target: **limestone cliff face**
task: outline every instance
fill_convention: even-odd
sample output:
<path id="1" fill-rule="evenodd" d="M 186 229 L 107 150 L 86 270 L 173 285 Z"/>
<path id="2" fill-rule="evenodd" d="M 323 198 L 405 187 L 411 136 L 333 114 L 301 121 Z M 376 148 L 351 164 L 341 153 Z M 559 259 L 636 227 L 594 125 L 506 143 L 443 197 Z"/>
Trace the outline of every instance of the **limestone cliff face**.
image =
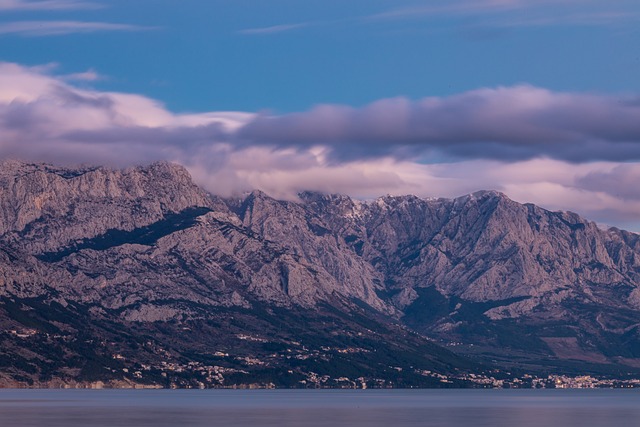
<path id="1" fill-rule="evenodd" d="M 130 230 L 143 227 L 161 219 L 165 214 L 179 212 L 189 207 L 209 207 L 213 204 L 211 199 L 191 181 L 190 175 L 182 166 L 166 163 L 157 163 L 145 168 L 140 167 L 124 170 L 112 170 L 104 168 L 88 168 L 73 170 L 46 165 L 28 164 L 12 161 L 5 161 L 0 166 L 0 234 L 13 232 L 27 245 L 30 252 L 35 253 L 50 251 L 78 240 L 95 237 L 111 229 Z"/>
<path id="2" fill-rule="evenodd" d="M 386 275 L 387 289 L 401 291 L 406 295 L 413 294 L 406 289 L 433 287 L 443 294 L 475 302 L 497 301 L 520 297 L 539 297 L 547 293 L 569 288 L 574 289 L 625 287 L 631 292 L 638 284 L 637 262 L 638 246 L 636 235 L 619 231 L 604 231 L 573 213 L 548 211 L 533 205 L 521 205 L 496 192 L 480 192 L 452 200 L 424 200 L 413 196 L 385 197 L 369 203 L 347 203 L 341 212 L 332 211 L 333 201 L 331 197 L 317 197 L 307 202 L 334 230 L 350 243 L 350 248 Z M 411 304 L 411 297 L 397 301 L 400 306 Z"/>
<path id="3" fill-rule="evenodd" d="M 452 200 L 440 199 L 425 200 L 413 196 L 383 197 L 367 204 L 333 196 L 303 195 L 306 205 L 327 223 L 332 231 L 349 243 L 351 249 L 382 273 L 389 302 L 401 311 L 405 323 L 423 332 L 449 340 L 489 346 L 488 352 L 504 353 L 509 346 L 516 347 L 528 354 L 547 354 L 587 361 L 601 361 L 605 359 L 593 355 L 604 353 L 621 358 L 640 358 L 637 346 L 640 292 L 639 243 L 638 235 L 614 229 L 606 231 L 570 212 L 551 212 L 533 205 L 522 205 L 497 192 L 479 192 Z M 557 339 L 576 339 L 579 344 L 569 353 L 563 351 Z"/>
<path id="4" fill-rule="evenodd" d="M 445 295 L 455 295 L 467 300 L 479 302 L 527 296 L 538 297 L 546 293 L 569 287 L 579 289 L 584 285 L 603 286 L 630 284 L 630 280 L 619 272 L 606 248 L 607 234 L 588 222 L 571 213 L 553 213 L 531 205 L 520 205 L 497 193 L 483 193 L 469 196 L 446 203 L 446 220 L 436 232 L 427 237 L 429 244 L 422 248 L 417 248 L 416 261 L 408 263 L 405 277 L 420 277 L 427 280 L 422 285 L 434 286 Z M 422 235 L 417 239 L 426 244 Z"/>
<path id="5" fill-rule="evenodd" d="M 637 326 L 640 322 L 640 238 L 635 234 L 615 229 L 606 231 L 572 213 L 548 211 L 533 205 L 516 203 L 499 192 L 484 191 L 454 199 L 422 199 L 414 196 L 384 197 L 366 203 L 345 196 L 302 193 L 299 202 L 277 201 L 257 191 L 239 199 L 225 200 L 209 195 L 194 184 L 184 168 L 164 162 L 120 171 L 103 168 L 67 168 L 7 161 L 0 164 L 0 296 L 11 298 L 43 298 L 63 304 L 82 303 L 97 317 L 113 313 L 130 322 L 158 322 L 204 318 L 213 310 L 282 308 L 311 310 L 329 306 L 348 313 L 357 306 L 441 339 L 488 346 L 490 353 L 512 347 L 533 356 L 616 362 L 640 358 Z M 562 351 L 562 339 L 578 340 L 575 348 L 590 356 Z"/>
<path id="6" fill-rule="evenodd" d="M 317 219 L 306 218 L 302 206 L 276 201 L 256 192 L 245 200 L 233 213 L 222 200 L 209 195 L 195 185 L 183 167 L 166 163 L 123 170 L 92 168 L 75 170 L 9 161 L 0 165 L 0 232 L 4 247 L 19 254 L 18 258 L 32 266 L 32 274 L 22 273 L 5 277 L 3 290 L 22 282 L 48 282 L 62 294 L 115 309 L 126 308 L 127 317 L 150 321 L 181 316 L 177 307 L 149 308 L 156 301 L 182 300 L 217 306 L 250 306 L 249 299 L 285 305 L 296 304 L 308 307 L 336 298 L 357 299 L 383 312 L 394 311 L 376 296 L 375 270 L 367 262 L 341 247 Z M 45 292 L 43 286 L 26 286 L 33 293 Z"/>
<path id="7" fill-rule="evenodd" d="M 268 241 L 278 243 L 296 260 L 306 267 L 302 270 L 298 267 L 285 266 L 282 270 L 282 280 L 289 294 L 303 296 L 310 299 L 337 294 L 345 295 L 360 300 L 381 311 L 390 312 L 391 307 L 378 297 L 376 291 L 382 290 L 381 275 L 365 260 L 352 251 L 346 243 L 323 219 L 316 216 L 303 204 L 275 200 L 258 191 L 255 191 L 234 208 L 242 221 L 242 226 Z"/>

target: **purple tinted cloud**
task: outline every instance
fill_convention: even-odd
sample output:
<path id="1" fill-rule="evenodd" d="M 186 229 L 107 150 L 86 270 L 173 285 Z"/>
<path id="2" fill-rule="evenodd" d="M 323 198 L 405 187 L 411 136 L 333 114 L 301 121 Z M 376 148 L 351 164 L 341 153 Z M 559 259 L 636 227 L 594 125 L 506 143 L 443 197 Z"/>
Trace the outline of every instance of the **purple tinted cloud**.
<path id="1" fill-rule="evenodd" d="M 611 194 L 624 199 L 631 200 L 640 201 L 640 186 L 637 184 L 640 183 L 640 169 L 637 164 L 622 164 L 610 170 L 602 171 L 592 171 L 579 178 L 576 182 L 576 186 L 583 189 Z"/>
<path id="2" fill-rule="evenodd" d="M 331 147 L 333 160 L 387 155 L 404 157 L 434 151 L 461 158 L 480 158 L 510 160 L 527 159 L 542 156 L 574 162 L 601 160 L 623 160 L 640 159 L 640 105 L 637 99 L 585 94 L 557 93 L 534 87 L 525 85 L 521 86 L 478 90 L 444 98 L 426 98 L 417 102 L 402 98 L 382 100 L 359 109 L 342 106 L 323 105 L 306 112 L 275 116 L 258 116 L 238 132 L 238 139 L 245 144 L 265 144 L 277 147 L 308 147 L 319 145 Z"/>
<path id="3" fill-rule="evenodd" d="M 560 93 L 525 85 L 477 90 L 448 97 L 435 97 L 414 101 L 403 98 L 385 99 L 361 108 L 333 105 L 320 105 L 309 111 L 282 115 L 244 115 L 242 120 L 225 120 L 219 112 L 181 116 L 172 114 L 157 102 L 141 96 L 80 90 L 67 83 L 63 76 L 56 78 L 39 69 L 28 69 L 6 63 L 0 70 L 5 73 L 3 87 L 0 74 L 0 121 L 17 139 L 32 138 L 37 134 L 46 139 L 105 144 L 128 142 L 164 144 L 180 149 L 210 143 L 224 143 L 236 150 L 257 147 L 279 150 L 293 149 L 303 151 L 322 146 L 324 158 L 336 164 L 362 159 L 390 157 L 400 160 L 428 157 L 454 159 L 489 159 L 505 161 L 524 160 L 541 157 L 573 162 L 640 160 L 640 98 L 573 93 Z M 24 93 L 16 92 L 23 85 Z"/>

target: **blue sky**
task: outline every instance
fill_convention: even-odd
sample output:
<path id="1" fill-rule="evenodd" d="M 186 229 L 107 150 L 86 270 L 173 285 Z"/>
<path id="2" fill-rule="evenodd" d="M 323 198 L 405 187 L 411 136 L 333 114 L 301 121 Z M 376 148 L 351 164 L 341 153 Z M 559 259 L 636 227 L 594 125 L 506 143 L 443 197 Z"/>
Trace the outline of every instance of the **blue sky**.
<path id="1" fill-rule="evenodd" d="M 573 210 L 602 223 L 640 230 L 640 78 L 640 3 L 636 0 L 322 0 L 0 0 L 0 157 L 60 163 L 86 162 L 122 166 L 165 159 L 185 164 L 197 181 L 215 194 L 229 195 L 259 187 L 277 197 L 292 198 L 301 190 L 339 192 L 366 199 L 388 193 L 451 197 L 481 189 L 497 189 L 522 202 L 533 202 L 552 209 Z"/>
<path id="2" fill-rule="evenodd" d="M 101 23 L 132 26 L 73 34 L 40 36 L 18 31 L 1 35 L 0 57 L 5 61 L 34 65 L 56 61 L 65 72 L 93 69 L 108 78 L 95 84 L 96 88 L 141 93 L 165 102 L 173 111 L 207 111 L 212 109 L 295 111 L 320 103 L 337 103 L 358 106 L 383 98 L 402 96 L 413 98 L 454 94 L 478 88 L 525 83 L 560 91 L 640 92 L 640 43 L 640 1 L 472 1 L 468 3 L 488 5 L 472 7 L 461 1 L 335 0 L 106 0 L 91 2 L 48 2 L 31 8 L 0 11 L 0 26 L 22 21 L 65 21 Z"/>

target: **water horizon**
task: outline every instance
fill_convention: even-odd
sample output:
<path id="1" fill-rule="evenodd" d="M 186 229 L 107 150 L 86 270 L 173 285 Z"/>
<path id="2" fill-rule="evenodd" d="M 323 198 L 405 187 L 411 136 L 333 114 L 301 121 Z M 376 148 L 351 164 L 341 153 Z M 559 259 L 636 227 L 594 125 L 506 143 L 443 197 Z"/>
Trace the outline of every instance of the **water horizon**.
<path id="1" fill-rule="evenodd" d="M 334 426 L 434 426 L 444 427 L 517 425 L 524 427 L 544 425 L 602 427 L 614 425 L 640 426 L 640 390 L 634 389 L 432 389 L 386 389 L 352 390 L 330 389 L 289 390 L 191 389 L 108 389 L 104 390 L 78 389 L 1 389 L 0 394 L 0 418 L 5 426 L 26 427 L 45 425 L 54 427 L 61 426 L 173 426 L 177 425 L 198 427 L 211 426 Z"/>

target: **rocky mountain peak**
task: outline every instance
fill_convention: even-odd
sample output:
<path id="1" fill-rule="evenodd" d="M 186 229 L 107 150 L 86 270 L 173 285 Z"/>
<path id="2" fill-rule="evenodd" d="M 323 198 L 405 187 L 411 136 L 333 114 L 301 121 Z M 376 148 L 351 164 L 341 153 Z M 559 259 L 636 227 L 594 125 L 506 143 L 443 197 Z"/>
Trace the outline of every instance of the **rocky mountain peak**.
<path id="1" fill-rule="evenodd" d="M 208 194 L 195 185 L 184 167 L 166 162 L 158 162 L 148 166 L 117 170 L 101 167 L 64 168 L 45 164 L 35 164 L 10 161 L 2 164 L 0 175 L 0 235 L 9 232 L 15 233 L 15 239 L 28 237 L 34 251 L 48 251 L 78 239 L 91 238 L 112 229 L 132 230 L 157 221 L 168 213 L 176 213 L 191 207 L 211 207 L 212 201 Z"/>
<path id="2" fill-rule="evenodd" d="M 469 197 L 475 199 L 491 198 L 508 199 L 510 200 L 508 196 L 505 194 L 499 191 L 495 190 L 480 190 L 470 194 Z"/>

